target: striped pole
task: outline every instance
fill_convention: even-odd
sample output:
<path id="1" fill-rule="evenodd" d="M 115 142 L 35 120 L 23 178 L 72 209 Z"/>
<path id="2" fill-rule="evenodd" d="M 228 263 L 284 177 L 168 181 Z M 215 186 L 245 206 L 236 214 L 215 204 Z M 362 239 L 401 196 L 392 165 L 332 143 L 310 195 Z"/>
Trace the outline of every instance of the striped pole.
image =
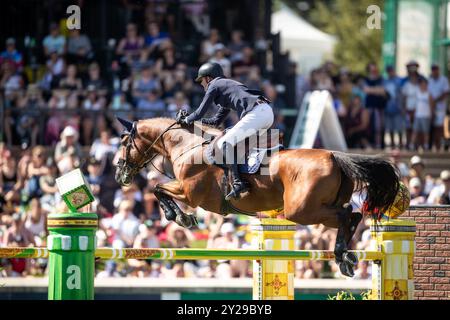
<path id="1" fill-rule="evenodd" d="M 253 300 L 294 300 L 294 280 L 295 260 L 283 260 L 255 260 L 253 263 Z M 283 219 L 262 219 L 253 222 L 251 226 L 252 232 L 252 247 L 261 250 L 295 250 L 294 239 L 294 235 L 296 228 L 296 224 Z M 311 251 L 307 253 L 311 256 Z"/>
<path id="2" fill-rule="evenodd" d="M 372 240 L 372 248 L 379 251 L 384 254 L 384 259 L 378 261 L 374 261 L 372 269 L 372 295 L 374 300 L 412 300 L 414 293 L 414 285 L 413 262 L 415 251 L 415 237 L 416 225 L 415 221 L 395 219 L 387 219 L 379 222 L 373 221 L 371 226 Z"/>
<path id="3" fill-rule="evenodd" d="M 49 287 L 48 296 L 49 300 L 94 300 L 94 289 L 96 233 L 98 222 L 97 214 L 91 213 L 66 213 L 64 214 L 51 214 L 48 218 L 48 226 L 49 234 L 47 242 L 49 254 Z"/>

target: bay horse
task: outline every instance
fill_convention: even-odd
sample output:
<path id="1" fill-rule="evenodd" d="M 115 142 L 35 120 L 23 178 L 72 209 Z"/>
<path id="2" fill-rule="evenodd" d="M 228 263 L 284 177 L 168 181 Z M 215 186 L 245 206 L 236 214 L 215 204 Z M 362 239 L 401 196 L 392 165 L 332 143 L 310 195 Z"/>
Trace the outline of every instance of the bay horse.
<path id="1" fill-rule="evenodd" d="M 242 199 L 229 201 L 228 207 L 224 206 L 223 184 L 224 170 L 218 166 L 205 163 L 193 163 L 191 158 L 195 156 L 202 158 L 205 145 L 204 139 L 194 134 L 194 124 L 188 127 L 179 125 L 172 118 L 154 118 L 132 122 L 119 119 L 126 129 L 122 136 L 115 178 L 120 185 L 128 185 L 139 171 L 150 163 L 155 156 L 161 155 L 172 164 L 174 179 L 167 183 L 158 185 L 154 191 L 168 220 L 172 220 L 185 227 L 191 227 L 196 221 L 194 216 L 183 213 L 173 199 L 180 201 L 194 208 L 199 207 L 209 211 L 222 214 L 235 213 L 249 214 L 283 208 L 285 218 L 295 223 L 306 225 L 319 224 L 338 229 L 334 253 L 342 274 L 350 277 L 354 275 L 353 269 L 358 261 L 356 256 L 348 251 L 348 245 L 362 216 L 359 212 L 352 212 L 352 207 L 349 203 L 354 190 L 365 190 L 366 198 L 367 212 L 385 211 L 392 205 L 399 189 L 399 176 L 393 164 L 379 157 L 349 154 L 319 149 L 300 149 L 282 150 L 271 156 L 268 165 L 269 174 L 265 175 L 256 174 L 243 176 L 250 186 L 250 193 Z M 216 136 L 220 135 L 222 131 L 202 125 L 204 131 Z"/>

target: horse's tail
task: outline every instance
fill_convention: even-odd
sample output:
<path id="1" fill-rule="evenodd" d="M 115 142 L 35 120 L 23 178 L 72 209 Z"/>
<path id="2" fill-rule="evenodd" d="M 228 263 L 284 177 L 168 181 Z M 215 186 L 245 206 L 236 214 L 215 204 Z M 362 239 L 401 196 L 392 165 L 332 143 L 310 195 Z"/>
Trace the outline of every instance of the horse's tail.
<path id="1" fill-rule="evenodd" d="M 356 191 L 360 191 L 366 187 L 367 189 L 367 207 L 364 209 L 371 213 L 376 214 L 380 217 L 380 213 L 386 211 L 394 203 L 400 184 L 398 171 L 392 163 L 379 157 L 353 154 L 348 154 L 341 152 L 333 152 L 334 158 L 344 174 L 356 183 Z"/>

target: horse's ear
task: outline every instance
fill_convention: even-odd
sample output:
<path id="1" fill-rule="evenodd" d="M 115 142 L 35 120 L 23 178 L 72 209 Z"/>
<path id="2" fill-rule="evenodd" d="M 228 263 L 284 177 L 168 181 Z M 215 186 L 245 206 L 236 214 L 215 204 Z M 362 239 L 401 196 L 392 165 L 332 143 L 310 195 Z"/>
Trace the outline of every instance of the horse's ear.
<path id="1" fill-rule="evenodd" d="M 117 117 L 117 119 L 124 127 L 128 132 L 132 132 L 131 131 L 133 127 L 133 123 L 127 120 L 123 119 L 119 117 Z"/>

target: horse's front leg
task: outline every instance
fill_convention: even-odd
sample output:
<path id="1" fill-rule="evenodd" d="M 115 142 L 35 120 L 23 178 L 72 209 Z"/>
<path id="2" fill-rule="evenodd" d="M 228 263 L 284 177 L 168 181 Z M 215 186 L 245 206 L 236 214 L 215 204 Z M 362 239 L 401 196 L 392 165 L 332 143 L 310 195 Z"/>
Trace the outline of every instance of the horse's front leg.
<path id="1" fill-rule="evenodd" d="M 195 215 L 189 215 L 185 213 L 181 210 L 177 204 L 173 199 L 178 200 L 184 202 L 186 201 L 186 197 L 184 193 L 180 182 L 176 180 L 163 184 L 158 184 L 155 189 L 154 193 L 160 202 L 161 207 L 162 207 L 167 219 L 173 221 L 182 226 L 188 228 L 197 225 L 197 221 Z"/>

